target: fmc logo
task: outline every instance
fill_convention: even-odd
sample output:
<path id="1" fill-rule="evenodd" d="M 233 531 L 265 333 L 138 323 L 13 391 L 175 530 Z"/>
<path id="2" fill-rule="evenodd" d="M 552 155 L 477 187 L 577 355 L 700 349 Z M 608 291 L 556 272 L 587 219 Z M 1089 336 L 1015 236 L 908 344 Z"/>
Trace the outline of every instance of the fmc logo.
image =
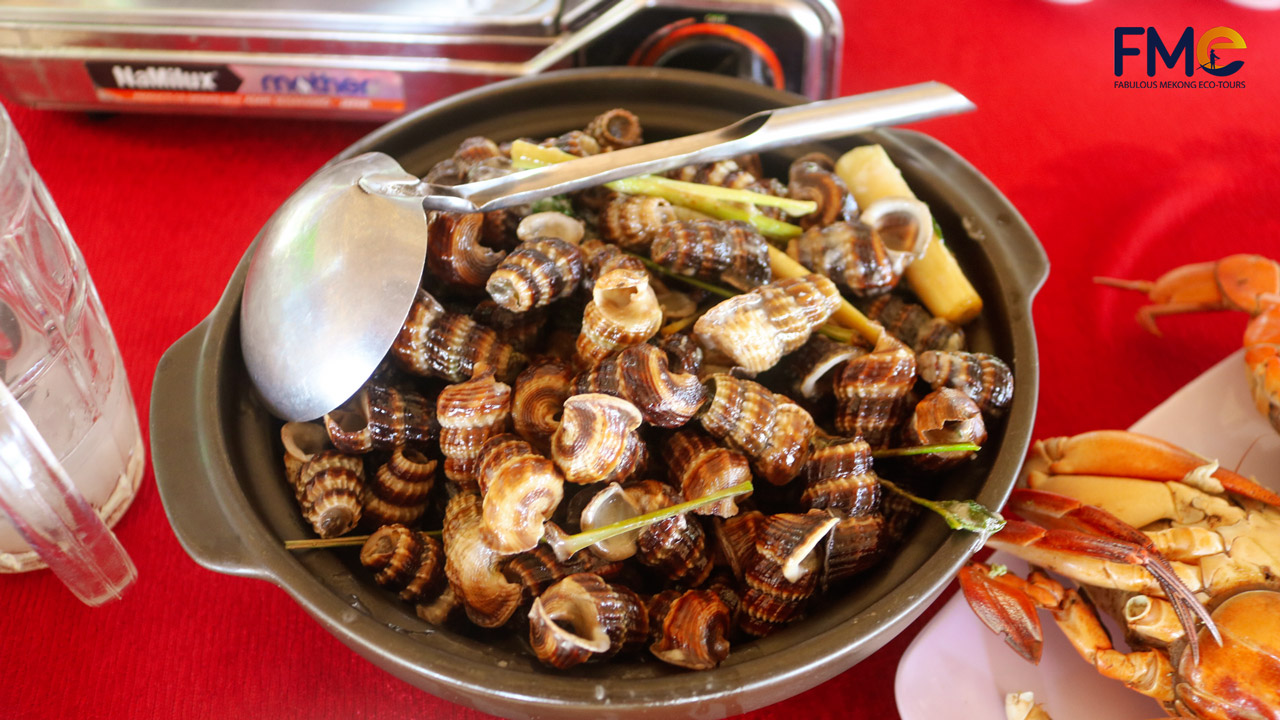
<path id="1" fill-rule="evenodd" d="M 1126 46 L 1126 38 L 1131 36 L 1140 37 L 1145 35 L 1146 75 L 1153 78 L 1156 73 L 1156 61 L 1158 56 L 1167 68 L 1174 69 L 1181 57 L 1186 77 L 1192 77 L 1197 67 L 1205 73 L 1218 77 L 1229 76 L 1239 71 L 1244 64 L 1242 60 L 1230 60 L 1221 56 L 1218 51 L 1246 49 L 1245 41 L 1239 33 L 1229 27 L 1216 27 L 1204 32 L 1196 41 L 1193 27 L 1186 27 L 1172 48 L 1168 48 L 1154 27 L 1116 27 L 1114 35 L 1114 72 L 1117 77 L 1123 76 L 1125 58 L 1129 56 L 1142 56 L 1143 48 Z"/>

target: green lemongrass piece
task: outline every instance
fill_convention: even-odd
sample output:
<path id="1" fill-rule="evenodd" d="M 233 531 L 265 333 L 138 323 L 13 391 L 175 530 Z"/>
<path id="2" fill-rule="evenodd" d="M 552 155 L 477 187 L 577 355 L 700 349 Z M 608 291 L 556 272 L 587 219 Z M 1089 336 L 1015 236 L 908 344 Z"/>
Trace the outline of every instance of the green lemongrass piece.
<path id="1" fill-rule="evenodd" d="M 751 481 L 747 481 L 708 495 L 587 531 L 571 535 L 560 535 L 553 540 L 543 539 L 550 545 L 559 559 L 565 561 L 579 551 L 595 544 L 625 533 L 642 529 L 650 525 L 680 514 L 733 497 L 752 492 L 753 488 Z"/>
<path id="2" fill-rule="evenodd" d="M 673 192 L 683 192 L 719 201 L 778 207 L 790 216 L 804 216 L 817 210 L 817 202 L 800 200 L 735 188 L 683 181 L 656 175 L 641 175 L 620 181 L 643 179 L 646 186 L 651 182 L 656 186 L 667 188 Z M 527 169 L 572 160 L 578 157 L 557 148 L 538 146 L 523 140 L 512 142 L 511 154 L 513 166 L 518 169 Z"/>
<path id="3" fill-rule="evenodd" d="M 854 336 L 853 330 L 829 323 L 826 323 L 818 328 L 818 332 L 837 342 L 845 344 L 852 344 Z"/>
<path id="4" fill-rule="evenodd" d="M 950 500 L 932 501 L 915 495 L 882 478 L 880 484 L 910 500 L 940 515 L 952 529 L 961 529 L 979 534 L 983 542 L 1004 527 L 1006 520 L 998 513 L 990 510 L 973 500 Z"/>
<path id="5" fill-rule="evenodd" d="M 728 289 L 698 279 L 678 273 L 647 258 L 630 253 L 625 253 L 640 260 L 645 266 L 654 271 L 725 298 L 731 298 L 741 293 Z"/>
<path id="6" fill-rule="evenodd" d="M 348 547 L 360 547 L 369 539 L 370 535 L 361 535 L 359 536 L 346 536 L 331 538 L 316 538 L 296 540 L 285 540 L 284 547 L 288 550 L 303 550 Z M 425 534 L 434 537 L 440 537 L 444 531 L 438 529 L 421 531 Z"/>
<path id="7" fill-rule="evenodd" d="M 896 457 L 948 452 L 975 452 L 980 450 L 980 446 L 973 443 L 956 443 L 954 444 L 936 444 L 896 448 L 888 448 L 873 450 L 871 453 L 874 458 Z"/>

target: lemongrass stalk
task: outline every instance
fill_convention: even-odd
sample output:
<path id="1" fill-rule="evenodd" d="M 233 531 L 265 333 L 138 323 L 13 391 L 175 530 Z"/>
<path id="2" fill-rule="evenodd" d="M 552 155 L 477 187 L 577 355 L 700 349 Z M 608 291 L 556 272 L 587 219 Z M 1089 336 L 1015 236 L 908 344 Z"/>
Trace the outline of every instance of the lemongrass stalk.
<path id="1" fill-rule="evenodd" d="M 948 452 L 975 452 L 980 450 L 980 446 L 973 443 L 957 443 L 953 444 L 937 444 L 896 448 L 888 448 L 873 450 L 870 454 L 875 458 L 899 457 Z"/>
<path id="2" fill-rule="evenodd" d="M 666 519 L 733 497 L 752 492 L 753 488 L 751 481 L 747 481 L 706 496 L 674 505 L 597 528 L 572 535 L 564 535 L 560 533 L 547 533 L 544 539 L 563 563 L 580 550 L 625 533 L 639 530 Z"/>
<path id="3" fill-rule="evenodd" d="M 755 205 L 778 206 L 790 215 L 804 215 L 816 210 L 816 203 L 779 197 L 766 194 L 699 183 L 691 183 L 653 175 L 643 175 L 609 182 L 605 186 L 618 192 L 660 197 L 675 205 L 693 210 L 707 216 L 728 220 L 739 220 L 750 224 L 766 238 L 784 240 L 801 234 L 801 227 L 761 214 Z M 512 145 L 511 155 L 513 164 L 517 169 L 525 169 L 572 160 L 576 157 L 559 149 L 535 145 L 526 141 L 516 140 Z"/>
<path id="4" fill-rule="evenodd" d="M 726 298 L 730 298 L 739 294 L 738 292 L 715 285 L 705 281 L 678 273 L 647 258 L 630 253 L 625 253 L 640 260 L 645 266 L 654 271 L 685 283 L 689 285 Z"/>
<path id="5" fill-rule="evenodd" d="M 1006 520 L 997 512 L 993 512 L 974 500 L 948 500 L 932 501 L 915 495 L 887 480 L 880 478 L 880 484 L 903 497 L 940 515 L 951 529 L 959 529 L 977 533 L 984 543 L 991 536 L 1003 528 Z"/>
<path id="6" fill-rule="evenodd" d="M 284 547 L 288 550 L 304 550 L 349 547 L 360 547 L 369 539 L 370 535 L 360 535 L 358 536 L 346 536 L 331 538 L 316 538 L 296 540 L 285 540 Z M 421 531 L 430 536 L 437 537 L 442 535 L 442 529 Z"/>
<path id="7" fill-rule="evenodd" d="M 659 330 L 659 334 L 665 337 L 678 333 L 695 323 L 702 313 L 695 313 L 686 317 L 674 321 L 664 326 Z"/>
<path id="8" fill-rule="evenodd" d="M 819 326 L 817 331 L 837 342 L 845 344 L 852 344 L 855 333 L 850 329 L 829 323 Z"/>

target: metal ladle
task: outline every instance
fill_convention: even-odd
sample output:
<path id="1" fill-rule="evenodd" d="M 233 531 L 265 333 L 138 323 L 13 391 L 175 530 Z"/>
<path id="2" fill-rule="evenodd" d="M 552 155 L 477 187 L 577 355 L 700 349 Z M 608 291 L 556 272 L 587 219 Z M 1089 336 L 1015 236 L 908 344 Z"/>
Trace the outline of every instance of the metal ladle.
<path id="1" fill-rule="evenodd" d="M 798 143 L 844 136 L 876 127 L 911 122 L 975 109 L 972 102 L 945 84 L 931 82 L 760 112 L 720 129 L 593 156 L 458 186 L 438 186 L 419 180 L 384 153 L 367 153 L 323 167 L 294 192 L 268 221 L 248 269 L 241 307 L 241 344 L 249 375 L 271 412 L 285 420 L 311 420 L 335 409 L 358 391 L 390 349 L 415 298 L 423 271 L 426 253 L 426 211 L 481 212 L 500 209 L 616 180 Z"/>

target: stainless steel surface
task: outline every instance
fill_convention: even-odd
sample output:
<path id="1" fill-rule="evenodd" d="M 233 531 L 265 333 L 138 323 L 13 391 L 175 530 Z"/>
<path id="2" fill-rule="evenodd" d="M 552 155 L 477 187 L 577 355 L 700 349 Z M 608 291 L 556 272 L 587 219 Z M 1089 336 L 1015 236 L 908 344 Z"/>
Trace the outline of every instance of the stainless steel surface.
<path id="1" fill-rule="evenodd" d="M 347 400 L 373 372 L 393 342 L 414 299 L 426 258 L 425 209 L 455 212 L 487 212 L 624 178 L 808 141 L 835 138 L 881 126 L 914 121 L 974 109 L 973 103 L 945 84 L 930 82 L 855 96 L 759 112 L 719 130 L 644 145 L 456 187 L 437 186 L 419 181 L 385 153 L 368 153 L 328 166 L 300 187 L 270 221 L 248 272 L 242 313 L 244 354 L 251 379 L 275 415 L 291 420 L 308 420 L 321 416 Z"/>
<path id="2" fill-rule="evenodd" d="M 499 79 L 524 76 L 573 65 L 622 65 L 657 16 L 719 17 L 727 24 L 749 23 L 784 57 L 789 89 L 816 99 L 833 96 L 838 88 L 844 23 L 831 0 L 403 0 L 360 3 L 355 0 L 53 0 L 0 0 L 0 95 L 33 106 L 60 109 L 260 114 L 371 119 L 393 117 L 443 97 Z M 87 63 L 180 64 L 230 66 L 256 72 L 391 72 L 401 101 L 390 106 L 355 108 L 338 103 L 322 106 L 300 102 L 223 102 L 177 93 L 126 101 L 96 85 L 85 71 Z M 613 47 L 613 57 L 598 57 L 592 48 Z"/>
<path id="3" fill-rule="evenodd" d="M 959 92 L 937 81 L 918 84 L 756 113 L 724 128 L 680 138 L 643 145 L 457 186 L 438 186 L 423 182 L 411 184 L 371 177 L 362 178 L 360 185 L 367 191 L 394 197 L 421 197 L 425 209 L 455 212 L 485 212 L 519 205 L 637 175 L 660 172 L 691 164 L 714 161 L 754 152 L 762 152 L 803 141 L 815 141 L 850 135 L 868 129 L 907 123 L 976 109 L 974 104 Z"/>
<path id="4" fill-rule="evenodd" d="M 338 406 L 356 391 L 387 352 L 412 304 L 423 270 L 426 252 L 426 220 L 420 202 L 371 195 L 358 189 L 356 182 L 363 175 L 400 173 L 398 162 L 381 153 L 370 153 L 323 168 L 299 188 L 269 220 L 248 270 L 240 313 L 243 353 L 250 377 L 273 414 L 292 420 L 311 420 Z"/>

